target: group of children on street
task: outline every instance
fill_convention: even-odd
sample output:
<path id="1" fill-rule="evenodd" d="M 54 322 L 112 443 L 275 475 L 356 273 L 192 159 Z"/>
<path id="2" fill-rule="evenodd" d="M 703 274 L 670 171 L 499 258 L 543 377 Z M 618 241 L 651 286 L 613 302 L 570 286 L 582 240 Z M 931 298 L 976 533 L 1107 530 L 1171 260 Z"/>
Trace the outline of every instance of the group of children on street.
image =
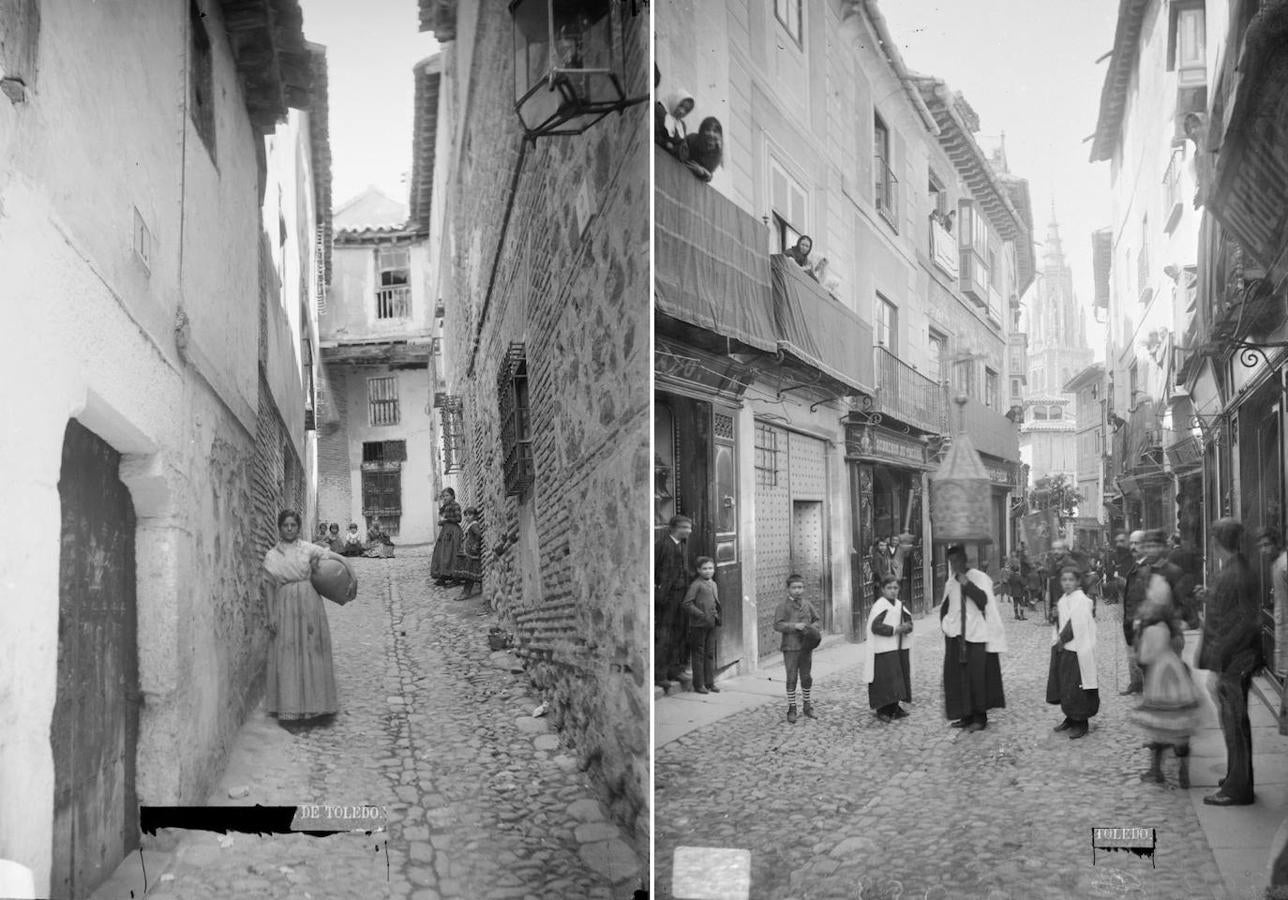
<path id="1" fill-rule="evenodd" d="M 1188 787 L 1188 739 L 1196 721 L 1198 699 L 1188 667 L 1180 659 L 1184 625 L 1165 581 L 1156 578 L 1139 616 L 1139 638 L 1135 652 L 1146 673 L 1142 701 L 1131 713 L 1132 720 L 1145 732 L 1152 755 L 1151 767 L 1141 778 L 1162 783 L 1161 761 L 1164 750 L 1172 747 L 1179 764 L 1179 786 Z M 1070 564 L 1059 571 L 1061 595 L 1051 610 L 1052 640 L 1045 701 L 1060 708 L 1064 718 L 1053 730 L 1073 740 L 1086 736 L 1100 705 L 1096 668 L 1095 602 L 1082 589 L 1084 574 Z M 910 651 L 907 638 L 914 631 L 913 615 L 900 600 L 900 580 L 889 575 L 880 580 L 880 592 L 866 618 L 865 671 L 870 707 L 882 724 L 909 716 L 902 703 L 911 701 Z M 786 581 L 787 598 L 777 606 L 773 627 L 780 633 L 786 680 L 788 723 L 798 721 L 797 686 L 799 680 L 804 717 L 817 718 L 811 698 L 813 650 L 821 641 L 819 612 L 805 594 L 805 579 L 793 573 Z M 703 556 L 697 560 L 697 574 L 681 604 L 687 619 L 694 690 L 701 694 L 720 691 L 715 682 L 716 633 L 722 621 L 713 559 Z M 992 590 L 992 580 L 972 568 L 972 576 Z M 997 616 L 996 605 L 986 604 Z"/>

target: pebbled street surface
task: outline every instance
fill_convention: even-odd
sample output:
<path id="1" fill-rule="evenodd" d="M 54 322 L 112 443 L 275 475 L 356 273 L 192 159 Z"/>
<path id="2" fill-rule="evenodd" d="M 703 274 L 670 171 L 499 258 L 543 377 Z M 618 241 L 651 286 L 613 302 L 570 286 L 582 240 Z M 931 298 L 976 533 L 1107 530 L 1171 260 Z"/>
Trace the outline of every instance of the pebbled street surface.
<path id="1" fill-rule="evenodd" d="M 381 805 L 389 807 L 389 831 L 324 837 L 231 835 L 171 830 L 144 839 L 148 899 L 177 900 L 204 898 L 373 898 L 539 900 L 550 898 L 628 899 L 648 876 L 632 845 L 606 817 L 592 785 L 546 719 L 530 716 L 539 703 L 511 652 L 490 653 L 485 638 L 494 618 L 482 600 L 454 601 L 459 588 L 439 589 L 429 584 L 427 556 L 403 556 L 388 560 L 356 559 L 361 594 L 348 606 L 327 605 L 342 710 L 331 725 L 289 733 L 258 709 L 240 732 L 226 772 L 209 803 L 247 805 Z M 137 852 L 94 896 L 95 900 L 146 896 Z"/>
<path id="2" fill-rule="evenodd" d="M 1226 888 L 1187 791 L 1177 789 L 1175 763 L 1169 752 L 1164 764 L 1168 787 L 1142 783 L 1138 776 L 1148 765 L 1141 735 L 1126 718 L 1133 699 L 1117 696 L 1128 681 L 1118 606 L 1098 606 L 1098 674 L 1102 707 L 1088 736 L 1075 742 L 1051 731 L 1063 715 L 1044 702 L 1051 629 L 1030 619 L 1014 622 L 1009 604 L 1003 606 L 1011 650 L 1001 658 L 1007 709 L 991 711 L 988 730 L 972 735 L 948 727 L 943 711 L 942 680 L 943 642 L 933 620 L 918 619 L 912 647 L 914 704 L 909 718 L 882 725 L 868 707 L 861 666 L 814 681 L 813 694 L 820 718 L 789 725 L 782 698 L 708 724 L 658 749 L 655 761 L 656 896 L 673 897 L 672 864 L 677 847 L 743 848 L 751 851 L 751 898 L 934 898 L 940 900 L 964 898 L 1226 898 Z M 1093 866 L 1092 827 L 1157 827 L 1158 848 L 1153 861 L 1129 853 L 1097 851 Z M 1215 783 L 1215 774 L 1192 771 L 1195 785 Z"/>

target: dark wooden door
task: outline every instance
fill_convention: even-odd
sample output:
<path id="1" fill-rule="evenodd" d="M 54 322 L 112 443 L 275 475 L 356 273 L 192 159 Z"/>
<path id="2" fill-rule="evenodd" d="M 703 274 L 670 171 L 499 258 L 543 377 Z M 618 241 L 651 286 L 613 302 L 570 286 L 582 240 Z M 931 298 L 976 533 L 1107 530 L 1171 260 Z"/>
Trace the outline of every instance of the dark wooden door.
<path id="1" fill-rule="evenodd" d="M 717 667 L 722 669 L 736 664 L 744 656 L 741 563 L 739 543 L 739 458 L 733 408 L 714 405 L 712 409 L 710 470 L 712 474 L 710 505 L 713 520 L 712 541 L 707 551 L 716 560 L 718 585 L 722 609 L 722 621 L 717 644 Z"/>
<path id="2" fill-rule="evenodd" d="M 55 767 L 51 897 L 75 900 L 88 896 L 139 843 L 137 798 L 135 792 L 135 757 L 138 729 L 137 618 L 135 586 L 135 517 L 129 492 L 118 478 L 120 455 L 94 433 L 72 420 L 66 428 L 59 486 L 62 517 L 61 532 L 57 690 L 50 735 Z"/>

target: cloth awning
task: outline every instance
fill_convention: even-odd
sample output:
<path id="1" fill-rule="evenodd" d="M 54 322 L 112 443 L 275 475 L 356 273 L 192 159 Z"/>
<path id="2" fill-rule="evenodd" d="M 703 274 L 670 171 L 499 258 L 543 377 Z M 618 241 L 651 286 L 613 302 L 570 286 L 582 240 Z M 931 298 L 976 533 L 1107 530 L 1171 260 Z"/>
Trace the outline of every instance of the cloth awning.
<path id="1" fill-rule="evenodd" d="M 872 392 L 875 385 L 872 328 L 861 317 L 833 297 L 795 262 L 782 256 L 773 256 L 771 260 L 774 312 L 779 349 L 820 371 L 834 380 L 858 391 Z"/>
<path id="2" fill-rule="evenodd" d="M 655 149 L 655 225 L 654 230 L 655 302 L 658 312 L 765 352 L 777 350 L 764 224 L 699 179 L 669 153 Z"/>

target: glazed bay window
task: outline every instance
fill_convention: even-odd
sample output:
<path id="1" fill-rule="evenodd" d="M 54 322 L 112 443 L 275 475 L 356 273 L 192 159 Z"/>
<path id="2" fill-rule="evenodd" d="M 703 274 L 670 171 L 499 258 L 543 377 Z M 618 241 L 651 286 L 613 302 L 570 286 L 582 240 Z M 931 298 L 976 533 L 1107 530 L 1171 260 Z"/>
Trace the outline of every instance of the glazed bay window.
<path id="1" fill-rule="evenodd" d="M 398 424 L 400 419 L 397 376 L 382 376 L 368 379 L 369 424 L 373 426 L 386 426 Z"/>
<path id="2" fill-rule="evenodd" d="M 1170 5 L 1171 18 L 1169 31 L 1168 70 L 1177 72 L 1178 86 L 1200 85 L 1206 83 L 1205 16 L 1203 1 L 1191 2 L 1174 2 Z"/>
<path id="3" fill-rule="evenodd" d="M 988 262 L 990 244 L 993 240 L 990 227 L 979 206 L 973 200 L 963 200 L 959 205 L 958 228 L 958 244 L 960 255 L 960 290 L 980 307 L 987 308 L 989 303 L 990 271 Z"/>
<path id="4" fill-rule="evenodd" d="M 498 375 L 498 401 L 500 417 L 503 478 L 507 496 L 517 496 L 522 501 L 527 497 L 534 479 L 534 470 L 532 450 L 532 437 L 526 352 L 524 343 L 513 343 L 510 347 Z"/>
<path id="5" fill-rule="evenodd" d="M 410 255 L 408 246 L 381 247 L 377 251 L 377 263 L 378 279 L 376 295 L 376 315 L 378 319 L 408 318 L 411 311 L 410 264 Z"/>

